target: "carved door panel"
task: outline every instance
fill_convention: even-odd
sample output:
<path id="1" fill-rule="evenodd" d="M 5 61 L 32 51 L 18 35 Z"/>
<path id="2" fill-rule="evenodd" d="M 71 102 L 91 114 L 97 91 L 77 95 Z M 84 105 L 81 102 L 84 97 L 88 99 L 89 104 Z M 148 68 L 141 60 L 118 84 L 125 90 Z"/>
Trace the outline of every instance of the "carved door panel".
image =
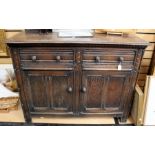
<path id="1" fill-rule="evenodd" d="M 80 106 L 81 112 L 88 113 L 103 113 L 123 112 L 123 104 L 125 104 L 127 96 L 128 96 L 129 88 L 129 81 L 131 73 L 129 72 L 121 72 L 113 71 L 109 72 L 105 71 L 84 71 L 83 74 L 82 78 L 81 95 L 81 101 Z"/>
<path id="2" fill-rule="evenodd" d="M 23 76 L 24 74 L 25 86 L 25 92 L 26 98 L 30 108 L 31 113 L 36 112 L 50 112 L 48 113 L 57 112 L 72 112 L 73 94 L 73 73 L 70 71 L 24 71 Z"/>

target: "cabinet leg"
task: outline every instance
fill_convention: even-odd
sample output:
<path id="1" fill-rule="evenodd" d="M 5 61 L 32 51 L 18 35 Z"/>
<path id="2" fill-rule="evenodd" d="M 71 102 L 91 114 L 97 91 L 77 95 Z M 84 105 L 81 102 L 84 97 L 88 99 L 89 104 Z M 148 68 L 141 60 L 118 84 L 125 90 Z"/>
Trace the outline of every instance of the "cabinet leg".
<path id="1" fill-rule="evenodd" d="M 25 118 L 26 123 L 32 123 L 32 122 L 31 118 Z"/>
<path id="2" fill-rule="evenodd" d="M 24 114 L 24 118 L 26 123 L 32 123 L 32 119 L 30 114 L 29 113 L 25 111 Z M 24 109 L 23 110 L 24 112 Z"/>
<path id="3" fill-rule="evenodd" d="M 122 117 L 118 120 L 120 120 L 120 122 L 125 123 L 127 121 L 127 117 Z"/>

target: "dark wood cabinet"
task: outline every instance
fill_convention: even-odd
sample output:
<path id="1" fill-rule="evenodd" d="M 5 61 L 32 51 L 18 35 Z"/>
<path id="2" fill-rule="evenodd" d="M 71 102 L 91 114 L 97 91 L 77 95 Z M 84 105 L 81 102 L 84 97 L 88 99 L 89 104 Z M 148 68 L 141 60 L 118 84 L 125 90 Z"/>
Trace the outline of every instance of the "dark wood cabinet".
<path id="1" fill-rule="evenodd" d="M 121 121 L 126 121 L 131 109 L 133 95 L 139 68 L 143 54 L 143 52 L 148 43 L 136 37 L 132 36 L 125 37 L 119 36 L 96 35 L 91 38 L 58 38 L 55 33 L 42 35 L 36 34 L 28 34 L 22 33 L 7 41 L 11 54 L 17 79 L 18 85 L 20 89 L 20 95 L 26 121 L 30 123 L 33 116 L 60 115 L 73 115 L 77 117 L 83 115 L 109 115 L 121 118 Z"/>

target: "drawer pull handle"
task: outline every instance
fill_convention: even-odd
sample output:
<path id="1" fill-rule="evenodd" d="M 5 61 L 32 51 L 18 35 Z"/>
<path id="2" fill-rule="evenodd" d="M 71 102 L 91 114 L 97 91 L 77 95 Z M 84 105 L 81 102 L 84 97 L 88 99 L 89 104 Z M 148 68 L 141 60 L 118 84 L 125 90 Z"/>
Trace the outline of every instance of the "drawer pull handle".
<path id="1" fill-rule="evenodd" d="M 73 91 L 72 87 L 69 87 L 68 90 L 69 93 L 72 93 Z"/>
<path id="2" fill-rule="evenodd" d="M 95 60 L 98 64 L 100 61 L 100 57 L 98 56 L 96 56 Z"/>
<path id="3" fill-rule="evenodd" d="M 82 92 L 85 93 L 86 91 L 86 87 L 82 87 Z"/>
<path id="4" fill-rule="evenodd" d="M 124 58 L 122 57 L 120 57 L 120 62 L 121 64 L 124 60 Z"/>
<path id="5" fill-rule="evenodd" d="M 33 62 L 36 62 L 37 58 L 36 56 L 32 56 L 31 58 Z"/>
<path id="6" fill-rule="evenodd" d="M 61 58 L 60 56 L 56 56 L 57 63 L 58 62 L 60 62 Z"/>

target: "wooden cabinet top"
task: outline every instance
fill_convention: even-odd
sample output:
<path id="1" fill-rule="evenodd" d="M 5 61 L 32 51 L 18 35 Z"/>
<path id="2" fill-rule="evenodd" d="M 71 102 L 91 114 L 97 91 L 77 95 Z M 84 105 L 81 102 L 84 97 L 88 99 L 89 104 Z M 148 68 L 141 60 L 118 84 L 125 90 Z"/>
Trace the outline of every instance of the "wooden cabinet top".
<path id="1" fill-rule="evenodd" d="M 58 37 L 57 33 L 45 34 L 31 34 L 23 32 L 21 32 L 13 37 L 6 40 L 6 43 L 13 45 L 14 44 L 30 44 L 28 43 L 37 44 L 50 44 L 48 43 L 57 44 L 79 44 L 83 45 L 87 44 L 108 45 L 121 45 L 142 46 L 144 47 L 148 45 L 148 42 L 145 41 L 133 35 L 123 36 L 118 36 L 102 34 L 96 34 L 92 37 L 67 37 L 69 38 L 62 37 Z"/>

